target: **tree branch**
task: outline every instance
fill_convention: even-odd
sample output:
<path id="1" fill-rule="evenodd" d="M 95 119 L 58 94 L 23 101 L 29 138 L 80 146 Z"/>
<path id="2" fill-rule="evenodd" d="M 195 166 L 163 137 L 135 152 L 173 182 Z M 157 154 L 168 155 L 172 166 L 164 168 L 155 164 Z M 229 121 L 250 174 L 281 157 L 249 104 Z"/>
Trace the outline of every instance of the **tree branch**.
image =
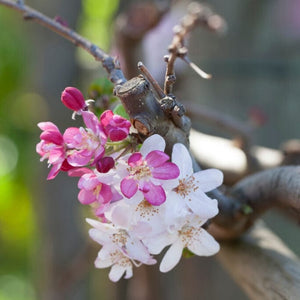
<path id="1" fill-rule="evenodd" d="M 101 61 L 103 66 L 109 74 L 109 79 L 115 84 L 123 84 L 126 80 L 125 76 L 121 70 L 118 62 L 113 58 L 106 53 L 100 48 L 88 40 L 84 38 L 70 28 L 63 25 L 59 22 L 46 16 L 38 11 L 31 8 L 31 7 L 24 5 L 23 1 L 0 0 L 0 4 L 17 11 L 23 14 L 24 20 L 31 20 L 55 32 L 64 38 L 70 41 L 77 46 L 83 49 L 92 55 L 97 61 Z"/>
<path id="2" fill-rule="evenodd" d="M 300 219 L 300 167 L 296 166 L 286 166 L 260 172 L 248 177 L 238 183 L 229 191 L 227 197 L 217 191 L 214 192 L 214 197 L 218 199 L 220 213 L 213 219 L 213 223 L 210 229 L 216 238 L 223 239 L 232 239 L 238 237 L 248 230 L 261 215 L 267 210 L 271 208 L 278 208 L 282 211 L 286 212 L 293 216 L 299 223 Z"/>
<path id="3" fill-rule="evenodd" d="M 253 228 L 250 233 L 242 237 L 240 240 L 233 243 L 222 243 L 220 252 L 218 253 L 217 257 L 225 268 L 231 275 L 238 285 L 242 287 L 250 299 L 257 300 L 262 299 L 299 299 L 300 291 L 300 262 L 294 253 L 285 246 L 283 242 L 260 222 L 260 223 Z"/>
<path id="4" fill-rule="evenodd" d="M 56 21 L 25 5 L 22 1 L 0 0 L 0 4 L 21 12 L 26 20 L 32 20 L 50 29 L 90 53 L 97 61 L 101 61 L 103 66 L 107 71 L 112 82 L 116 85 L 115 92 L 122 101 L 142 139 L 154 133 L 158 133 L 165 138 L 167 145 L 167 153 L 171 152 L 173 144 L 179 142 L 189 147 L 190 120 L 182 114 L 179 106 L 174 104 L 173 110 L 165 110 L 161 108 L 164 103 L 159 102 L 154 96 L 147 81 L 141 77 L 136 77 L 127 82 L 117 62 L 102 50 L 67 27 Z M 228 198 L 218 191 L 214 191 L 214 195 L 219 201 L 220 214 L 214 220 L 213 229 L 216 237 L 227 238 L 234 238 L 245 232 L 262 213 L 267 209 L 274 206 L 293 212 L 299 221 L 300 203 L 300 189 L 299 185 L 300 177 L 300 167 L 284 167 L 256 174 L 243 180 L 232 189 Z M 208 10 L 199 7 L 190 13 L 194 16 L 192 20 L 188 18 L 183 20 L 183 30 L 176 34 L 172 43 L 177 51 L 172 50 L 168 62 L 170 69 L 177 56 L 184 58 L 186 54 L 183 43 L 183 39 L 196 23 L 200 23 L 217 30 L 222 22 Z M 167 83 L 166 94 L 170 93 L 172 86 Z"/>

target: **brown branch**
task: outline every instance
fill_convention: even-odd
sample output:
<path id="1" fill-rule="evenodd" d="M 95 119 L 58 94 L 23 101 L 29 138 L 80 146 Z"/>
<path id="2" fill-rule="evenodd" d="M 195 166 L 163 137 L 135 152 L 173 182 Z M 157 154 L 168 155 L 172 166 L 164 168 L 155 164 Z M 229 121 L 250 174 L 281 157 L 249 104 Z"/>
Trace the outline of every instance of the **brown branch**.
<path id="1" fill-rule="evenodd" d="M 228 196 L 224 196 L 218 192 L 213 195 L 218 199 L 220 214 L 214 218 L 211 230 L 217 238 L 224 239 L 230 239 L 238 237 L 250 228 L 258 218 L 270 208 L 278 208 L 282 211 L 288 213 L 292 216 L 299 222 L 300 220 L 300 167 L 296 166 L 286 166 L 264 171 L 245 178 L 237 184 L 229 191 Z"/>
<path id="2" fill-rule="evenodd" d="M 101 61 L 103 66 L 109 74 L 109 78 L 115 85 L 115 92 L 122 102 L 129 115 L 134 126 L 139 132 L 141 140 L 154 133 L 158 133 L 165 138 L 167 145 L 166 151 L 171 152 L 173 144 L 179 142 L 188 146 L 188 139 L 190 127 L 190 122 L 188 118 L 177 112 L 178 106 L 174 106 L 174 114 L 170 115 L 166 114 L 150 89 L 149 84 L 144 78 L 136 77 L 128 82 L 125 78 L 117 61 L 107 54 L 101 49 L 69 28 L 33 9 L 25 5 L 21 2 L 17 2 L 10 0 L 0 0 L 0 4 L 20 12 L 26 20 L 31 20 L 57 33 L 66 39 L 90 53 L 97 61 Z"/>
<path id="3" fill-rule="evenodd" d="M 55 32 L 64 38 L 70 41 L 77 46 L 83 49 L 92 55 L 97 61 L 101 61 L 103 66 L 109 74 L 109 79 L 115 84 L 123 84 L 126 80 L 125 76 L 121 70 L 118 62 L 113 58 L 106 53 L 100 48 L 75 32 L 71 29 L 37 11 L 28 6 L 24 5 L 23 1 L 0 0 L 0 4 L 17 11 L 23 14 L 24 20 L 31 20 Z"/>
<path id="4" fill-rule="evenodd" d="M 220 16 L 213 13 L 210 8 L 202 4 L 194 2 L 188 6 L 188 13 L 182 20 L 180 24 L 174 27 L 174 36 L 172 41 L 169 47 L 169 55 L 164 58 L 167 63 L 164 88 L 164 93 L 167 95 L 172 94 L 172 89 L 176 79 L 174 68 L 174 65 L 177 58 L 181 58 L 187 63 L 201 76 L 205 78 L 210 78 L 210 75 L 205 73 L 188 59 L 187 54 L 188 50 L 185 46 L 185 38 L 196 26 L 200 25 L 212 31 L 220 31 L 224 30 L 225 24 L 224 20 Z"/>
<path id="5" fill-rule="evenodd" d="M 217 257 L 225 268 L 232 276 L 238 285 L 245 291 L 249 298 L 254 300 L 261 299 L 299 299 L 300 291 L 300 263 L 299 259 L 280 239 L 264 226 L 262 222 L 253 228 L 250 233 L 242 237 L 240 240 L 233 243 L 222 243 L 220 252 Z"/>
<path id="6" fill-rule="evenodd" d="M 149 82 L 153 88 L 159 100 L 165 97 L 166 96 L 156 80 L 153 78 L 149 71 L 142 62 L 139 62 L 138 65 L 138 67 L 141 72 L 144 76 Z"/>
<path id="7" fill-rule="evenodd" d="M 188 147 L 189 147 L 189 140 L 188 140 L 190 128 L 190 120 L 185 116 L 178 116 L 177 122 L 164 112 L 159 101 L 155 97 L 151 89 L 148 81 L 141 75 L 141 76 L 133 78 L 122 85 L 115 88 L 116 95 L 120 98 L 129 116 L 134 127 L 138 130 L 141 140 L 143 140 L 147 137 L 155 133 L 159 134 L 164 137 L 166 144 L 166 152 L 171 154 L 173 145 L 176 143 L 182 143 Z"/>

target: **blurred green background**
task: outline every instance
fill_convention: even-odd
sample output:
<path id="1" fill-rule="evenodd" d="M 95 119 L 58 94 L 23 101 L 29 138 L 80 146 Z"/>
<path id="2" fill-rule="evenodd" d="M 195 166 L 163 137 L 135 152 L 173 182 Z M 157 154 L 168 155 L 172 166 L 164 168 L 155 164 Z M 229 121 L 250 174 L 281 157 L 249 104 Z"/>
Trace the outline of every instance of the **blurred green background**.
<path id="1" fill-rule="evenodd" d="M 36 54 L 40 49 L 33 48 L 37 38 L 32 31 L 33 26 L 25 23 L 19 14 L 4 7 L 0 7 L 0 131 L 0 285 L 0 300 L 29 300 L 39 299 L 34 286 L 38 284 L 36 263 L 40 254 L 40 241 L 39 218 L 36 203 L 36 194 L 32 191 L 41 188 L 38 180 L 39 172 L 37 163 L 39 159 L 35 152 L 35 146 L 39 138 L 39 131 L 36 124 L 41 121 L 48 120 L 51 109 L 44 96 L 35 89 L 35 76 L 30 76 L 36 66 Z M 110 39 L 112 17 L 118 5 L 118 0 L 106 0 L 102 1 L 92 0 L 85 0 L 73 8 L 75 16 L 69 15 L 70 19 L 82 34 L 108 50 Z M 80 51 L 77 55 L 79 61 L 83 64 L 92 64 L 92 59 Z M 52 4 L 53 11 L 62 9 L 56 2 Z M 40 10 L 47 11 L 47 5 L 40 4 Z M 53 101 L 60 102 L 60 92 Z M 27 1 L 28 5 L 36 5 L 35 1 Z M 52 36 L 51 32 L 44 30 L 44 34 Z M 65 111 L 67 119 L 69 113 Z M 63 42 L 58 38 L 58 42 Z"/>
<path id="2" fill-rule="evenodd" d="M 39 25 L 23 21 L 18 13 L 0 6 L 0 300 L 73 299 L 126 299 L 125 291 L 130 299 L 142 299 L 141 289 L 148 289 L 143 280 L 155 280 L 154 272 L 134 271 L 137 275 L 129 286 L 122 280 L 117 286 L 107 280 L 107 271 L 93 270 L 93 262 L 98 248 L 90 250 L 87 244 L 86 212 L 77 202 L 76 181 L 61 174 L 54 182 L 46 182 L 47 169 L 45 163 L 40 164 L 35 148 L 40 132 L 36 125 L 40 121 L 50 120 L 64 128 L 72 123 L 69 111 L 60 105 L 60 93 L 67 86 L 74 85 L 85 91 L 92 80 L 104 74 L 100 66 L 90 56 Z M 201 80 L 189 70 L 178 70 L 178 76 L 182 81 L 178 85 L 177 91 L 181 98 L 197 95 L 198 101 L 243 120 L 248 118 L 248 112 L 253 106 L 258 107 L 267 114 L 268 123 L 256 133 L 256 143 L 277 149 L 285 139 L 299 138 L 300 54 L 300 1 L 243 1 L 231 0 L 224 3 L 208 0 L 228 22 L 229 28 L 227 36 L 221 38 L 199 30 L 191 40 L 191 54 L 194 61 L 213 74 L 216 79 L 209 82 Z M 44 2 L 33 0 L 26 2 L 50 16 L 59 15 L 82 34 L 108 51 L 111 41 L 113 20 L 118 9 L 119 0 L 75 0 L 70 4 L 58 1 Z M 246 299 L 219 267 L 212 266 L 201 258 L 192 258 L 168 275 L 159 275 L 160 284 L 167 286 L 191 276 L 204 283 L 223 282 L 218 288 L 211 290 L 192 287 L 201 299 Z M 299 229 L 288 224 L 284 218 L 272 215 L 265 218 L 269 225 L 283 237 L 287 243 L 296 253 L 300 253 Z M 145 60 L 150 68 L 156 65 L 155 54 L 166 53 L 161 36 L 148 47 L 146 43 Z M 181 288 L 180 284 L 164 294 L 161 299 L 178 299 L 188 291 L 188 284 Z M 184 13 L 182 7 L 173 15 L 177 16 Z M 201 273 L 195 273 L 195 267 L 205 270 Z M 135 1 L 121 1 L 123 6 Z M 188 295 L 185 299 L 197 299 Z M 171 40 L 170 32 L 166 37 Z M 217 133 L 209 128 L 208 132 Z M 132 290 L 135 285 L 140 289 Z M 161 69 L 165 65 L 160 61 Z"/>

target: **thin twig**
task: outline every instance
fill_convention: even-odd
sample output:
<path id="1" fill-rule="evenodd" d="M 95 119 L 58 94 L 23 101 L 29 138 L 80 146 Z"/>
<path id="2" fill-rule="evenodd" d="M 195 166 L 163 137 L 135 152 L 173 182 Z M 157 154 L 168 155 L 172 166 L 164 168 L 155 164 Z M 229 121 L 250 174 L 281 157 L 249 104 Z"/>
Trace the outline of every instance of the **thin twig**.
<path id="1" fill-rule="evenodd" d="M 66 39 L 70 41 L 77 46 L 83 49 L 92 55 L 97 61 L 101 61 L 104 68 L 105 68 L 109 75 L 110 80 L 116 85 L 119 84 L 123 84 L 126 80 L 125 76 L 121 70 L 118 62 L 112 57 L 107 54 L 103 50 L 68 27 L 64 26 L 55 20 L 50 18 L 26 5 L 24 5 L 23 1 L 0 0 L 0 4 L 17 11 L 23 14 L 24 20 L 31 20 L 55 32 Z"/>
<path id="2" fill-rule="evenodd" d="M 209 79 L 213 76 L 212 75 L 205 72 L 198 66 L 195 63 L 191 62 L 189 58 L 187 57 L 182 57 L 183 61 L 187 63 L 198 75 L 205 79 Z"/>
<path id="3" fill-rule="evenodd" d="M 160 99 L 164 98 L 166 96 L 156 80 L 153 77 L 150 73 L 149 71 L 142 62 L 139 62 L 138 65 L 138 67 L 141 72 L 146 78 L 152 86 L 158 97 Z"/>
<path id="4" fill-rule="evenodd" d="M 194 2 L 189 5 L 188 10 L 188 14 L 182 19 L 181 24 L 174 27 L 174 36 L 172 41 L 169 47 L 169 55 L 164 58 L 167 63 L 164 87 L 164 93 L 168 95 L 172 93 L 173 84 L 174 84 L 176 80 L 174 68 L 174 64 L 177 58 L 181 58 L 182 59 L 191 66 L 194 71 L 202 77 L 207 79 L 211 77 L 210 75 L 203 71 L 197 66 L 188 59 L 187 54 L 187 49 L 185 46 L 185 39 L 190 32 L 198 25 L 200 25 L 212 31 L 223 31 L 225 27 L 225 22 L 220 16 L 215 14 L 205 5 Z"/>

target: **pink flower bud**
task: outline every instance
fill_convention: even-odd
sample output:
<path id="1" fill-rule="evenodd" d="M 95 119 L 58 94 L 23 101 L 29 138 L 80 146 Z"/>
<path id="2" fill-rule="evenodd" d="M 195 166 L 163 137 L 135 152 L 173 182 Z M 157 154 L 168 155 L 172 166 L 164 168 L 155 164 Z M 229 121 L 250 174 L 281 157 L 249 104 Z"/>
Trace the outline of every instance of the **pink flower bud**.
<path id="1" fill-rule="evenodd" d="M 105 133 L 111 140 L 112 141 L 120 141 L 124 139 L 128 136 L 131 123 L 127 120 L 119 115 L 115 115 L 111 110 L 106 110 L 108 111 L 104 111 L 100 117 L 100 121 Z"/>
<path id="2" fill-rule="evenodd" d="M 72 110 L 77 111 L 84 109 L 86 106 L 85 100 L 83 94 L 76 88 L 72 87 L 68 87 L 62 92 L 61 99 L 61 100 L 66 107 Z"/>
<path id="3" fill-rule="evenodd" d="M 106 173 L 111 169 L 114 167 L 115 163 L 113 158 L 111 157 L 103 157 L 97 161 L 96 166 L 97 170 L 101 173 Z"/>

